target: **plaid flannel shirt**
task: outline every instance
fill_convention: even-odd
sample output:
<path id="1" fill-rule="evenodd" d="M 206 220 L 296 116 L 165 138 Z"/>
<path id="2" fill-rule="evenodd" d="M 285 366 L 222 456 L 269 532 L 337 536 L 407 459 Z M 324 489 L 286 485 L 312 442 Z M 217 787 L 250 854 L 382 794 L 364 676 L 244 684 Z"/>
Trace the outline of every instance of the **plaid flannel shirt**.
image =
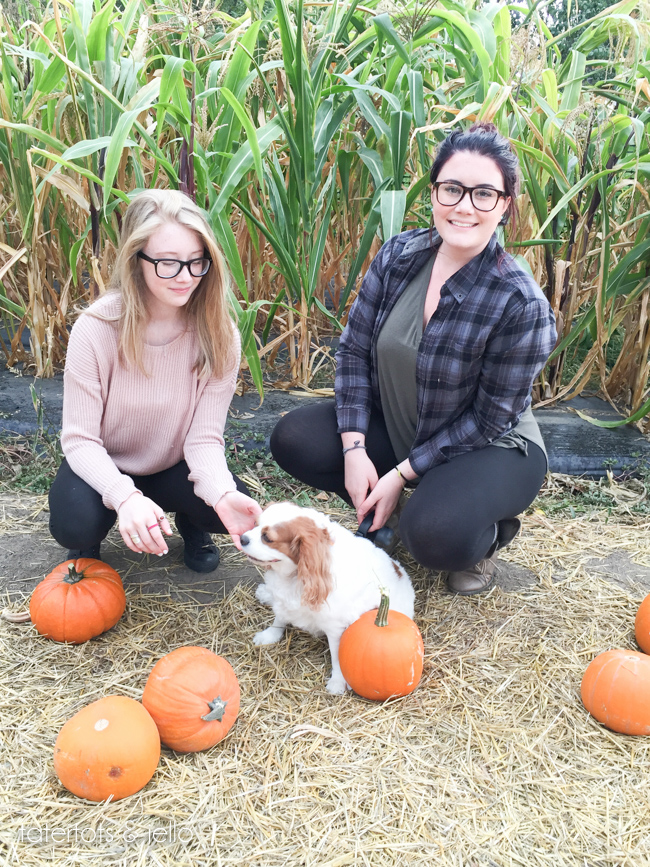
<path id="1" fill-rule="evenodd" d="M 461 454 L 488 446 L 512 429 L 531 402 L 532 382 L 546 361 L 556 341 L 555 319 L 549 304 L 536 282 L 499 246 L 494 234 L 485 249 L 443 284 L 439 304 L 424 331 L 417 355 L 416 374 L 418 424 L 408 461 L 419 476 L 431 468 Z M 366 433 L 372 405 L 381 408 L 377 368 L 377 339 L 387 317 L 407 285 L 422 268 L 441 239 L 435 231 L 430 244 L 429 229 L 410 230 L 389 239 L 374 258 L 352 307 L 338 348 L 335 390 L 339 434 L 350 430 Z"/>

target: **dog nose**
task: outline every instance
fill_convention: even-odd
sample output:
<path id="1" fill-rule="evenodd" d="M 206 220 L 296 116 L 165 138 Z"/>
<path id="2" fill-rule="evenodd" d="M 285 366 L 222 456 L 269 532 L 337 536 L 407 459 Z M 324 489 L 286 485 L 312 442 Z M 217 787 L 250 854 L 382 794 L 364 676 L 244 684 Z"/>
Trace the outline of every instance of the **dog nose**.
<path id="1" fill-rule="evenodd" d="M 245 534 L 240 537 L 240 542 L 242 546 L 246 546 L 249 542 L 250 541 L 249 537 Z"/>

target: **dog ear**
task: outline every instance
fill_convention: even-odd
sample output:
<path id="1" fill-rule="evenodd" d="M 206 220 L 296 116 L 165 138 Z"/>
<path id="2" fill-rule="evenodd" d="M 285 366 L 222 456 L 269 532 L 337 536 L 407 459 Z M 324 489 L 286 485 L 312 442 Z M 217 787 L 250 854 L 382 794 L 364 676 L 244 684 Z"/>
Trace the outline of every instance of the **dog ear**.
<path id="1" fill-rule="evenodd" d="M 302 601 L 308 608 L 317 609 L 322 605 L 332 589 L 332 580 L 330 566 L 330 549 L 333 541 L 326 528 L 318 527 L 311 518 L 300 516 L 291 522 L 294 529 L 294 537 L 292 545 L 293 552 L 297 566 L 297 578 L 303 584 Z"/>

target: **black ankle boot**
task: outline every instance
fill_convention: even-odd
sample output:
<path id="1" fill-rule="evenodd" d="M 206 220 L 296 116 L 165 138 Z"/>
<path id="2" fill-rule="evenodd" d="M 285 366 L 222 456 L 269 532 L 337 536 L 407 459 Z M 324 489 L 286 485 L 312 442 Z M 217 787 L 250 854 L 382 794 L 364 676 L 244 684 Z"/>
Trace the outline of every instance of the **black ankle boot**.
<path id="1" fill-rule="evenodd" d="M 67 559 L 71 559 L 90 558 L 100 560 L 102 559 L 100 551 L 101 543 L 97 543 L 97 544 L 87 549 L 70 549 L 68 552 Z"/>
<path id="2" fill-rule="evenodd" d="M 203 573 L 213 572 L 218 566 L 220 558 L 219 551 L 213 542 L 210 534 L 204 532 L 192 524 L 187 516 L 181 513 L 176 513 L 175 520 L 177 528 L 184 542 L 184 564 L 192 571 Z"/>

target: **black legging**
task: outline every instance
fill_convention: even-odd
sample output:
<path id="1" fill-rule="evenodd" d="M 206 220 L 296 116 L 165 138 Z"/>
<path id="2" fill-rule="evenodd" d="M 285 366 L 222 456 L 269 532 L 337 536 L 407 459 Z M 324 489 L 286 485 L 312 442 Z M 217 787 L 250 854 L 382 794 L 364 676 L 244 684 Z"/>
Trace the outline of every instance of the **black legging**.
<path id="1" fill-rule="evenodd" d="M 74 473 L 64 458 L 49 492 L 50 520 L 50 531 L 55 540 L 65 548 L 87 550 L 102 541 L 116 521 L 117 513 L 104 505 L 100 494 Z M 194 493 L 194 485 L 189 479 L 190 469 L 184 460 L 170 468 L 148 476 L 132 476 L 135 486 L 166 512 L 179 512 L 185 514 L 192 524 L 205 532 L 227 534 L 226 529 L 215 511 Z M 239 491 L 249 495 L 249 491 L 241 480 L 233 476 Z"/>
<path id="2" fill-rule="evenodd" d="M 473 566 L 487 554 L 495 540 L 496 526 L 500 520 L 515 517 L 530 505 L 539 491 L 546 472 L 546 458 L 539 447 L 529 441 L 527 457 L 519 449 L 491 446 L 462 455 L 431 469 L 424 474 L 410 496 L 401 514 L 399 529 L 402 542 L 415 559 L 426 568 L 442 571 L 461 570 Z M 350 503 L 344 484 L 344 462 L 333 401 L 321 401 L 296 409 L 280 419 L 272 433 L 270 443 L 273 457 L 286 472 L 317 489 L 334 492 Z M 381 477 L 397 463 L 382 414 L 372 411 L 366 438 L 367 453 Z"/>

